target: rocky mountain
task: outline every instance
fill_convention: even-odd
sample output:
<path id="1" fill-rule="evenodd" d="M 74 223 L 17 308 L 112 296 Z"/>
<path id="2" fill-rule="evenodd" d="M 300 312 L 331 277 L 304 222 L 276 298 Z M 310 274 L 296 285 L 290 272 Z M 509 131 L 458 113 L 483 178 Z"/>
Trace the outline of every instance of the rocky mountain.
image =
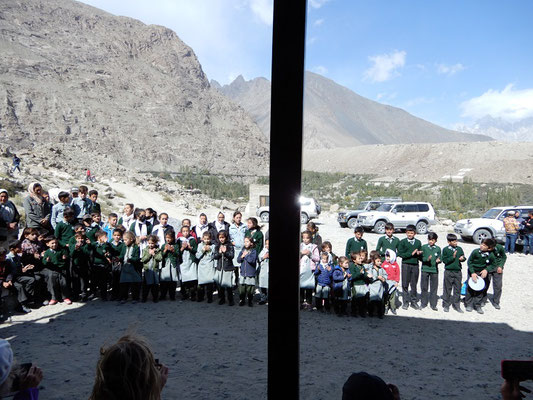
<path id="1" fill-rule="evenodd" d="M 485 141 L 492 140 L 486 136 L 462 133 L 446 129 L 414 116 L 401 109 L 369 100 L 338 84 L 316 73 L 306 72 L 304 116 L 304 139 L 306 148 L 331 148 L 373 144 L 427 143 Z M 270 82 L 263 77 L 247 81 L 240 75 L 231 84 L 222 86 L 212 80 L 212 85 L 247 110 L 265 134 L 269 135 L 270 125 Z"/>
<path id="2" fill-rule="evenodd" d="M 49 151 L 49 161 L 67 167 L 90 168 L 100 175 L 116 173 L 117 168 L 176 171 L 183 167 L 192 166 L 222 173 L 232 173 L 250 170 L 260 174 L 268 172 L 268 144 L 260 130 L 245 111 L 211 87 L 193 50 L 181 41 L 173 31 L 161 26 L 146 25 L 134 19 L 115 16 L 84 4 L 69 0 L 1 0 L 0 5 L 0 135 L 3 143 L 11 145 L 12 150 L 27 149 Z"/>
<path id="3" fill-rule="evenodd" d="M 533 141 L 533 117 L 525 118 L 518 121 L 512 122 L 507 121 L 501 118 L 497 118 L 487 115 L 471 125 L 462 125 L 457 127 L 458 131 L 469 133 L 486 135 L 500 141 L 513 142 Z"/>

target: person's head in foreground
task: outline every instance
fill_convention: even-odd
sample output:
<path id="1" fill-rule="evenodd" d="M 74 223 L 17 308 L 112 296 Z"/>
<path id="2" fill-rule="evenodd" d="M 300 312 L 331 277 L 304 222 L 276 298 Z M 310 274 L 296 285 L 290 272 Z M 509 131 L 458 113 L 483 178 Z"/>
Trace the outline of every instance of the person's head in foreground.
<path id="1" fill-rule="evenodd" d="M 95 381 L 92 393 L 89 400 L 160 400 L 162 390 L 166 382 L 168 374 L 168 368 L 158 363 L 146 342 L 141 338 L 130 335 L 125 335 L 114 345 L 100 350 L 101 355 L 97 364 Z"/>
<path id="2" fill-rule="evenodd" d="M 365 372 L 361 372 L 357 373 L 353 373 L 344 384 L 343 391 L 342 400 L 399 400 L 400 398 L 398 388 L 394 385 L 385 383 L 382 379 L 377 376 L 369 374 Z"/>

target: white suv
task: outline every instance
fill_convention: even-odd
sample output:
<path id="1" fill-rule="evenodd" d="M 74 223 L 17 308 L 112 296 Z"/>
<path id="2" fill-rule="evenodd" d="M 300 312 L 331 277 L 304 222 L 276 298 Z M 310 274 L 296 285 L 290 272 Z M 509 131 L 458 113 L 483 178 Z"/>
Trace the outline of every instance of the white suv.
<path id="1" fill-rule="evenodd" d="M 321 207 L 318 203 L 314 198 L 307 198 L 302 196 L 299 200 L 301 208 L 301 223 L 306 225 L 309 220 L 316 218 L 320 215 L 321 211 Z M 262 222 L 269 222 L 269 206 L 265 206 L 258 208 L 256 214 L 260 218 Z"/>
<path id="2" fill-rule="evenodd" d="M 385 224 L 389 222 L 394 224 L 395 229 L 404 229 L 409 225 L 415 225 L 417 233 L 424 234 L 428 232 L 428 226 L 435 224 L 435 212 L 431 204 L 426 202 L 402 202 L 400 203 L 386 203 L 382 205 L 374 211 L 360 213 L 357 220 L 357 224 L 363 228 L 372 229 L 377 233 L 381 234 L 385 233 Z"/>
<path id="3" fill-rule="evenodd" d="M 455 233 L 461 236 L 463 240 L 472 240 L 479 245 L 485 238 L 492 238 L 501 243 L 505 243 L 505 231 L 503 223 L 503 220 L 507 215 L 509 211 L 520 211 L 522 218 L 527 218 L 529 211 L 533 210 L 533 206 L 509 206 L 505 207 L 494 207 L 489 210 L 480 218 L 465 219 L 457 221 L 454 227 Z M 520 236 L 516 243 L 522 244 Z"/>

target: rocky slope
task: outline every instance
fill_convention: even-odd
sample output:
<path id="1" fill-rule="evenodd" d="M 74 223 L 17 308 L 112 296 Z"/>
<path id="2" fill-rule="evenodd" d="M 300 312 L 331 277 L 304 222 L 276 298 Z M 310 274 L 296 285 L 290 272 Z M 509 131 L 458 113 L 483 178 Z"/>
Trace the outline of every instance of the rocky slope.
<path id="1" fill-rule="evenodd" d="M 84 4 L 68 0 L 1 0 L 0 5 L 0 133 L 3 143 L 11 145 L 12 150 L 31 149 L 48 153 L 49 161 L 67 167 L 90 168 L 100 175 L 116 173 L 118 163 L 123 169 L 160 170 L 175 171 L 186 165 L 224 173 L 233 173 L 253 169 L 256 174 L 268 173 L 268 146 L 264 137 L 245 111 L 212 89 L 192 49 L 183 43 L 172 30 L 159 26 L 148 26 L 136 20 L 115 16 Z"/>
<path id="2" fill-rule="evenodd" d="M 457 127 L 457 130 L 468 133 L 487 135 L 499 141 L 516 142 L 533 141 L 533 117 L 525 118 L 514 122 L 510 122 L 500 118 L 495 118 L 488 115 L 469 125 L 462 125 Z"/>
<path id="3" fill-rule="evenodd" d="M 448 130 L 416 117 L 399 108 L 381 104 L 363 97 L 325 77 L 311 72 L 306 72 L 304 118 L 305 148 L 325 148 L 346 147 L 369 144 L 424 143 L 486 141 L 492 140 L 486 136 L 463 133 Z M 213 86 L 247 110 L 265 134 L 269 135 L 270 125 L 270 82 L 264 77 L 246 81 L 240 76 L 229 85 L 221 86 L 216 82 L 212 82 Z"/>

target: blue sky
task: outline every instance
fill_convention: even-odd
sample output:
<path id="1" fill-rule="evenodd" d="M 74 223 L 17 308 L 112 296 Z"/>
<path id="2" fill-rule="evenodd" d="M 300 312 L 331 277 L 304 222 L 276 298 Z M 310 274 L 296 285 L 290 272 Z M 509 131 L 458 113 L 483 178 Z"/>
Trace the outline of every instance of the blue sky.
<path id="1" fill-rule="evenodd" d="M 370 99 L 402 108 L 417 116 L 450 128 L 463 123 L 468 124 L 486 115 L 514 121 L 533 116 L 533 22 L 533 1 L 525 0 L 457 0 L 363 1 L 341 0 L 308 0 L 308 10 L 306 62 L 307 69 L 321 74 Z M 260 76 L 270 78 L 272 24 L 272 0 L 83 0 L 87 3 L 115 14 L 130 16 L 148 23 L 163 25 L 172 29 L 195 51 L 208 77 L 227 84 L 241 73 L 247 80 Z"/>

